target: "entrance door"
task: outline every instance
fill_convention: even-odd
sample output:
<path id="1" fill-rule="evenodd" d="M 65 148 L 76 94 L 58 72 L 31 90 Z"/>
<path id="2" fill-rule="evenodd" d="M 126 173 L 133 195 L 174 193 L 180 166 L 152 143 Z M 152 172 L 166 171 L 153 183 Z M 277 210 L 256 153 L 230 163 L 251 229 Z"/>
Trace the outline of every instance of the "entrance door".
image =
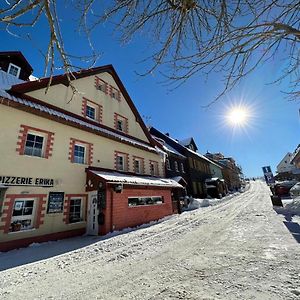
<path id="1" fill-rule="evenodd" d="M 97 197 L 97 192 L 95 191 L 90 193 L 89 194 L 88 208 L 87 233 L 89 235 L 98 235 L 98 218 Z"/>

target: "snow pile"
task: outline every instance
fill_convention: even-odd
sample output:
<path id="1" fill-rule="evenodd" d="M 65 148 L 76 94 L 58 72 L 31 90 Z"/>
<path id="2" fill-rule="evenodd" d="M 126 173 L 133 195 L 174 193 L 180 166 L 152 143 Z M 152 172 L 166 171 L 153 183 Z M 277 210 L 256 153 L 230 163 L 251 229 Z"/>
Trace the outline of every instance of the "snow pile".
<path id="1" fill-rule="evenodd" d="M 292 214 L 300 215 L 300 197 L 298 197 L 293 200 L 293 201 L 289 203 L 284 206 L 284 210 Z"/>
<path id="2" fill-rule="evenodd" d="M 201 207 L 206 207 L 210 205 L 209 200 L 210 199 L 192 199 L 190 203 L 189 203 L 187 208 L 183 210 L 188 211 L 200 208 Z"/>

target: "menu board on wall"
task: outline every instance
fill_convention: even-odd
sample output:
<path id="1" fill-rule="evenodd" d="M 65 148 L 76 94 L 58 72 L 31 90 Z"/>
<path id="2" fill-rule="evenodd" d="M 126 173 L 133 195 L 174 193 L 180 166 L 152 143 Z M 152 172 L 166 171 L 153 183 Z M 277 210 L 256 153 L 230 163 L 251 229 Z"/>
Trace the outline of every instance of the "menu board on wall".
<path id="1" fill-rule="evenodd" d="M 63 212 L 64 196 L 64 192 L 49 192 L 48 203 L 47 213 L 61 213 Z"/>

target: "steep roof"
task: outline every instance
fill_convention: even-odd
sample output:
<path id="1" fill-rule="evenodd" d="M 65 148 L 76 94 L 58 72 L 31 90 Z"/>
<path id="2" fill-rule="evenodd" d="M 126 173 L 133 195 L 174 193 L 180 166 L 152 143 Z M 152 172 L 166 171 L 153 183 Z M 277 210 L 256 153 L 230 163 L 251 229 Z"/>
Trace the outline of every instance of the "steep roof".
<path id="1" fill-rule="evenodd" d="M 81 70 L 77 72 L 73 72 L 70 77 L 71 81 L 82 78 L 106 72 L 110 74 L 113 78 L 118 86 L 124 97 L 132 111 L 137 121 L 140 125 L 149 142 L 153 146 L 155 146 L 155 143 L 152 138 L 135 106 L 126 89 L 112 65 L 106 65 L 104 66 L 96 67 L 94 68 Z M 68 79 L 67 74 L 63 74 L 54 76 L 43 78 L 33 81 L 23 82 L 12 86 L 9 93 L 15 96 L 22 96 L 22 94 L 47 87 L 50 80 L 51 80 L 50 86 L 54 86 L 58 84 L 63 84 L 67 86 L 70 84 Z"/>
<path id="2" fill-rule="evenodd" d="M 190 146 L 192 144 L 194 149 L 197 151 L 198 149 L 196 144 L 193 138 L 191 137 L 184 139 L 180 141 L 179 140 L 179 144 L 180 144 L 186 147 Z"/>
<path id="3" fill-rule="evenodd" d="M 175 148 L 175 146 L 183 151 L 187 151 L 192 154 L 220 168 L 222 168 L 221 166 L 217 164 L 213 161 L 203 155 L 192 150 L 182 145 L 181 143 L 167 135 L 164 134 L 155 128 L 153 127 L 150 128 L 150 133 L 154 135 L 158 135 L 158 137 L 162 138 L 165 142 L 169 144 L 174 150 Z M 177 149 L 176 151 L 178 152 Z M 193 141 L 193 138 L 192 139 Z"/>
<path id="4" fill-rule="evenodd" d="M 32 72 L 33 70 L 32 66 L 29 63 L 20 51 L 6 51 L 4 52 L 0 52 L 0 58 L 4 56 L 7 57 L 11 56 L 18 57 L 18 58 L 26 67 L 27 68 Z"/>

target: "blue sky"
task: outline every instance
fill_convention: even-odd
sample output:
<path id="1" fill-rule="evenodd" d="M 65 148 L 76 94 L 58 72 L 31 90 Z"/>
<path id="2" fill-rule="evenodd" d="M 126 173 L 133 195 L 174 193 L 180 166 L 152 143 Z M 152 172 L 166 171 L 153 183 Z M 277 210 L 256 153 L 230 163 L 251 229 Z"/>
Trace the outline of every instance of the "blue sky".
<path id="1" fill-rule="evenodd" d="M 293 152 L 299 143 L 300 118 L 298 113 L 299 107 L 299 102 L 289 101 L 281 91 L 286 89 L 285 81 L 281 85 L 269 84 L 278 74 L 279 62 L 272 61 L 246 78 L 229 93 L 208 108 L 202 107 L 212 101 L 222 87 L 222 78 L 215 73 L 206 80 L 202 74 L 198 74 L 179 87 L 175 88 L 165 83 L 161 83 L 163 79 L 157 70 L 153 75 L 139 76 L 136 72 L 142 73 L 150 66 L 149 62 L 140 62 L 151 53 L 151 48 L 145 39 L 141 36 L 126 45 L 121 45 L 111 33 L 110 26 L 100 26 L 93 36 L 95 47 L 99 52 L 103 53 L 96 65 L 113 64 L 131 97 L 147 125 L 151 125 L 164 132 L 169 132 L 171 136 L 180 140 L 192 136 L 197 144 L 200 153 L 211 152 L 221 152 L 226 156 L 231 156 L 241 165 L 246 176 L 262 176 L 261 166 L 270 165 L 274 173 L 277 165 L 287 152 Z M 42 21 L 32 32 L 33 42 L 13 37 L 0 29 L 1 51 L 16 50 L 22 51 L 34 70 L 34 75 L 38 77 L 43 75 L 43 59 L 37 48 L 44 49 L 47 44 L 47 35 Z M 226 115 L 229 108 L 241 104 L 251 108 L 252 116 L 245 128 L 233 127 L 226 122 Z M 68 22 L 63 31 L 67 47 L 74 55 L 88 52 L 86 43 L 78 37 L 74 38 L 72 22 Z M 82 63 L 80 67 L 87 68 L 87 64 Z"/>

